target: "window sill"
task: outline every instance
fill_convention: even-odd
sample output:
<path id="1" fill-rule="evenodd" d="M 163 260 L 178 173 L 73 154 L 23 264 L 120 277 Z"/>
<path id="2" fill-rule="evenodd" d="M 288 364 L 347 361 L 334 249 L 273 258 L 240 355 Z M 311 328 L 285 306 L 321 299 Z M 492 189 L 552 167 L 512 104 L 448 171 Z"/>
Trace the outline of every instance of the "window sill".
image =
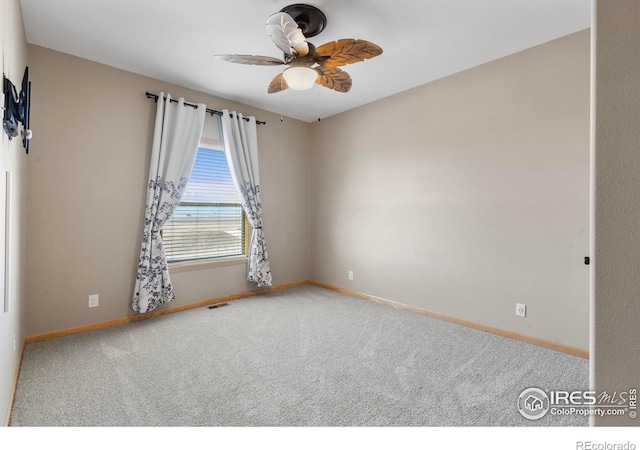
<path id="1" fill-rule="evenodd" d="M 236 257 L 224 258 L 213 260 L 194 262 L 190 262 L 176 263 L 172 265 L 169 265 L 169 272 L 174 273 L 214 268 L 226 266 L 246 264 L 248 259 L 245 255 L 240 257 Z"/>

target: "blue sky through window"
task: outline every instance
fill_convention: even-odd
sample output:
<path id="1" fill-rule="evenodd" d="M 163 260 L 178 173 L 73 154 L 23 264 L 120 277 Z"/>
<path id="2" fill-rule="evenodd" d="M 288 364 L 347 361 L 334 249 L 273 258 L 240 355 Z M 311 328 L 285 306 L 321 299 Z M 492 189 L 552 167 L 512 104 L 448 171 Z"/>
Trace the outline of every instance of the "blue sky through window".
<path id="1" fill-rule="evenodd" d="M 191 175 L 181 201 L 186 202 L 209 203 L 240 203 L 232 179 L 225 156 L 224 151 L 204 148 L 199 148 Z"/>

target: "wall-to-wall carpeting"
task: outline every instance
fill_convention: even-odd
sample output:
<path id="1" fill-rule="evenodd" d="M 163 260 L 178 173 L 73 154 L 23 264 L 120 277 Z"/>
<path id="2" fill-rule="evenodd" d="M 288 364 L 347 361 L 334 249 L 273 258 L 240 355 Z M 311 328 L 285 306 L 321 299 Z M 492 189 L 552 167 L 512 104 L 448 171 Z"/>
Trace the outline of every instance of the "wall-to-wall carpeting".
<path id="1" fill-rule="evenodd" d="M 529 426 L 587 426 L 587 419 L 575 416 L 547 416 L 534 422 L 523 418 L 515 406 L 520 393 L 527 387 L 564 390 L 588 389 L 588 362 L 583 359 L 311 286 L 302 287 L 232 302 L 227 306 L 214 309 L 203 308 L 27 345 L 25 352 L 11 419 L 11 426 Z"/>

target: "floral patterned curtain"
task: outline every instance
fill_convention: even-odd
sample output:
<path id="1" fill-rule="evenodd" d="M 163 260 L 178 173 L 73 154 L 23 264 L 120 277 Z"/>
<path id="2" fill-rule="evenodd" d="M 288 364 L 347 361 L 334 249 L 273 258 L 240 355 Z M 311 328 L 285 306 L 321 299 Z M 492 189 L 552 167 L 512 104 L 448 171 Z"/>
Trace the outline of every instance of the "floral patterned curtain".
<path id="1" fill-rule="evenodd" d="M 267 287 L 272 285 L 272 277 L 270 269 L 266 245 L 265 235 L 263 231 L 262 208 L 260 196 L 260 188 L 256 123 L 255 117 L 249 117 L 245 118 L 240 114 L 223 110 L 221 121 L 226 156 L 235 186 L 242 201 L 242 205 L 252 229 L 249 254 L 248 271 L 248 281 L 257 283 L 258 287 Z"/>
<path id="2" fill-rule="evenodd" d="M 133 310 L 140 313 L 151 311 L 176 298 L 170 279 L 160 231 L 165 223 L 172 215 L 179 203 L 193 166 L 204 123 L 206 108 L 205 104 L 199 104 L 195 107 L 184 104 L 184 99 L 173 100 L 169 94 L 160 93 L 157 102 L 157 109 L 147 192 L 144 229 L 132 305 Z"/>

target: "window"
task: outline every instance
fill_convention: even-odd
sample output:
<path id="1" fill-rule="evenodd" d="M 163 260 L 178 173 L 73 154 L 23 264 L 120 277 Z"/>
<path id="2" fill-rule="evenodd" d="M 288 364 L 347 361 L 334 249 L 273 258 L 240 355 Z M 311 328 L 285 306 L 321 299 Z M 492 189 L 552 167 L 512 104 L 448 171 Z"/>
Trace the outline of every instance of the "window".
<path id="1" fill-rule="evenodd" d="M 191 262 L 246 255 L 246 241 L 248 224 L 234 186 L 224 152 L 218 147 L 202 143 L 198 149 L 193 169 L 180 203 L 171 219 L 164 226 L 162 232 L 164 248 L 169 263 Z"/>

